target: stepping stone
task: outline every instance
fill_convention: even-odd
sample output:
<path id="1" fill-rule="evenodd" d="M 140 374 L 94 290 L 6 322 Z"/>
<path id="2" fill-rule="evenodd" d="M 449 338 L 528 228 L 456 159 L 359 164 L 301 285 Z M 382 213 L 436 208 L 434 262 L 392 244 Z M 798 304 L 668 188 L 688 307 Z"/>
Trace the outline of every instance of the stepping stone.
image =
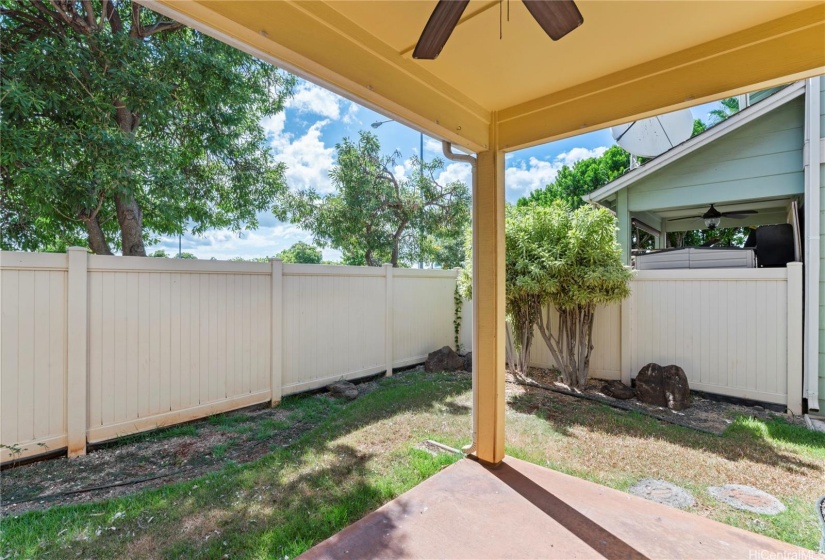
<path id="1" fill-rule="evenodd" d="M 775 515 L 784 511 L 786 508 L 777 498 L 763 491 L 756 488 L 744 485 L 733 484 L 730 484 L 719 487 L 709 487 L 708 492 L 717 499 L 737 509 L 765 515 Z"/>
<path id="2" fill-rule="evenodd" d="M 629 493 L 655 502 L 673 507 L 682 509 L 693 506 L 695 502 L 694 497 L 685 489 L 671 483 L 662 480 L 654 479 L 643 479 L 629 489 Z"/>

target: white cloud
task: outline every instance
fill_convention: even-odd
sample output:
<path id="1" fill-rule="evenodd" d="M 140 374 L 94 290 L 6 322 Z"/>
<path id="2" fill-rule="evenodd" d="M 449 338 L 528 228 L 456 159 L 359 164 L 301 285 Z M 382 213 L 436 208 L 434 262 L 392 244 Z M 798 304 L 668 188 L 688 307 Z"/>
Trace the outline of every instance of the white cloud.
<path id="1" fill-rule="evenodd" d="M 424 138 L 424 151 L 428 152 L 442 156 L 442 144 L 440 141 L 430 138 Z"/>
<path id="2" fill-rule="evenodd" d="M 406 160 L 403 165 L 401 164 L 394 166 L 393 170 L 393 174 L 397 181 L 401 182 L 408 179 L 409 177 L 407 172 L 410 167 L 410 160 Z"/>
<path id="3" fill-rule="evenodd" d="M 253 231 L 234 232 L 227 229 L 210 230 L 199 236 L 188 235 L 183 237 L 181 245 L 182 251 L 192 253 L 200 259 L 209 259 L 228 260 L 235 257 L 251 258 L 273 256 L 301 240 L 312 244 L 312 236 L 294 225 L 271 220 L 277 225 L 269 226 L 262 226 Z M 160 243 L 151 249 L 162 248 L 170 255 L 176 255 L 178 250 L 178 242 L 177 237 L 162 238 Z"/>
<path id="4" fill-rule="evenodd" d="M 599 147 L 592 149 L 578 147 L 570 150 L 570 151 L 561 153 L 556 157 L 556 161 L 560 161 L 562 164 L 570 166 L 581 160 L 596 157 L 601 157 L 608 148 L 606 147 Z"/>
<path id="5" fill-rule="evenodd" d="M 523 196 L 529 195 L 533 191 L 543 187 L 554 180 L 562 164 L 557 161 L 553 162 L 542 161 L 535 157 L 530 157 L 528 162 L 522 161 L 518 165 L 505 168 L 505 182 L 508 200 L 513 201 Z"/>
<path id="6" fill-rule="evenodd" d="M 309 82 L 300 82 L 294 91 L 293 97 L 289 98 L 286 103 L 286 107 L 294 109 L 301 113 L 309 113 L 318 115 L 333 120 L 338 120 L 341 114 L 340 105 L 342 98 L 335 94 L 321 87 Z"/>
<path id="7" fill-rule="evenodd" d="M 353 102 L 349 102 L 349 106 L 346 113 L 342 119 L 345 124 L 361 124 L 360 118 L 358 120 L 357 114 L 360 108 L 359 105 Z"/>
<path id="8" fill-rule="evenodd" d="M 542 160 L 532 156 L 526 161 L 522 160 L 515 165 L 505 168 L 505 182 L 508 201 L 515 202 L 518 198 L 529 195 L 533 191 L 544 187 L 555 179 L 558 172 L 564 165 L 571 166 L 580 160 L 602 156 L 608 147 L 598 147 L 591 149 L 578 147 L 559 154 L 551 161 Z"/>
<path id="9" fill-rule="evenodd" d="M 322 259 L 325 261 L 340 262 L 343 256 L 343 254 L 340 250 L 328 248 L 324 248 L 322 251 Z"/>
<path id="10" fill-rule="evenodd" d="M 471 167 L 469 164 L 457 162 L 450 163 L 443 169 L 438 177 L 438 182 L 444 185 L 457 181 L 464 183 L 470 188 L 472 188 L 471 181 L 472 183 Z"/>
<path id="11" fill-rule="evenodd" d="M 272 117 L 264 120 L 262 124 L 267 132 L 271 137 L 271 144 L 276 160 L 285 163 L 287 167 L 286 174 L 287 183 L 291 189 L 299 189 L 313 188 L 321 193 L 328 193 L 333 190 L 329 174 L 334 162 L 333 153 L 335 148 L 327 147 L 321 139 L 321 129 L 330 121 L 322 120 L 314 123 L 303 136 L 296 139 L 293 134 L 284 131 L 285 117 L 282 112 Z"/>

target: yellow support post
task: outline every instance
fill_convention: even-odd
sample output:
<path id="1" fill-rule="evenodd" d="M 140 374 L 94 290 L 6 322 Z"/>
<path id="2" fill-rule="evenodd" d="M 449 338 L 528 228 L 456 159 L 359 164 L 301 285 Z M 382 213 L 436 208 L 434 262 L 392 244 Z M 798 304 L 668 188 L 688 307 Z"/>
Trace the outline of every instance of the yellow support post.
<path id="1" fill-rule="evenodd" d="M 476 455 L 479 460 L 488 464 L 499 464 L 504 458 L 505 367 L 505 252 L 504 221 L 505 192 L 504 187 L 504 152 L 489 150 L 477 154 L 477 173 L 473 195 L 473 256 L 474 290 L 473 294 L 474 318 L 473 364 L 476 369 L 476 382 L 474 404 L 476 408 Z M 489 146 L 497 146 L 497 130 L 494 113 Z"/>

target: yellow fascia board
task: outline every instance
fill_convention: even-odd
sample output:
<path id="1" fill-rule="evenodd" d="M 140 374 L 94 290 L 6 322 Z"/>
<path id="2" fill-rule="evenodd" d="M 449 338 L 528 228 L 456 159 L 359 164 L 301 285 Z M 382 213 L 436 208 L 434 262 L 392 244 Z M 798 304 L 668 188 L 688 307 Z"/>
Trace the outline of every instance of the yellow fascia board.
<path id="1" fill-rule="evenodd" d="M 468 96 L 436 78 L 348 20 L 322 2 L 285 2 L 166 0 L 140 0 L 141 4 L 324 87 L 419 130 L 474 151 L 482 151 L 488 148 L 490 112 L 479 105 Z M 262 18 L 261 11 L 265 6 L 266 15 Z"/>
<path id="2" fill-rule="evenodd" d="M 825 4 L 818 6 L 645 63 L 503 110 L 499 112 L 499 149 L 510 151 L 643 118 L 718 99 L 825 73 Z"/>

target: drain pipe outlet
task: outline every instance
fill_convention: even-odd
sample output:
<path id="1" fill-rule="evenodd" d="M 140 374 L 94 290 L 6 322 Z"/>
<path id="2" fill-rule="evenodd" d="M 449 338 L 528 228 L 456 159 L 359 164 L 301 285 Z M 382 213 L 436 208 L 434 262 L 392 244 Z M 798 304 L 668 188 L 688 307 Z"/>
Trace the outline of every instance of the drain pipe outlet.
<path id="1" fill-rule="evenodd" d="M 476 223 L 475 214 L 475 205 L 477 185 L 477 175 L 476 158 L 470 155 L 455 153 L 452 150 L 452 144 L 446 141 L 442 141 L 442 151 L 444 156 L 447 160 L 456 162 L 467 163 L 471 165 L 471 182 L 473 206 L 473 223 Z M 477 413 L 478 407 L 477 377 L 478 373 L 477 362 L 474 358 L 472 368 L 472 397 L 473 401 L 472 412 L 472 441 L 469 445 L 462 447 L 462 452 L 468 455 L 476 452 L 478 421 Z M 476 314 L 473 313 L 472 337 L 473 343 L 473 350 L 477 345 L 476 335 L 477 331 L 476 319 Z M 476 275 L 474 272 L 473 277 L 473 293 L 476 293 Z M 475 246 L 477 241 L 475 228 L 473 228 L 473 246 Z M 478 269 L 474 265 L 474 271 Z"/>

